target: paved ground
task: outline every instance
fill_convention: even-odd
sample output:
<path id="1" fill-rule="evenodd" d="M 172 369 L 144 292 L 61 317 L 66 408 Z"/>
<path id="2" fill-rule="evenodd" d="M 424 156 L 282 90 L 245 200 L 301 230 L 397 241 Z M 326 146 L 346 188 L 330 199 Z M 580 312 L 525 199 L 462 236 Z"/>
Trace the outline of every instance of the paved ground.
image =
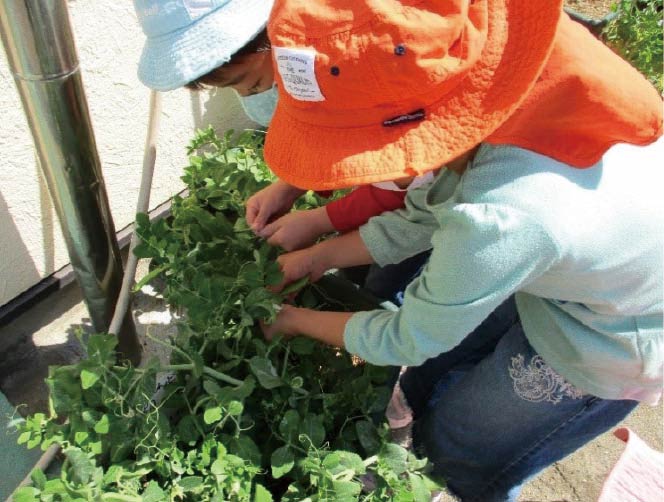
<path id="1" fill-rule="evenodd" d="M 76 359 L 81 353 L 74 334 L 77 329 L 91 330 L 87 312 L 80 298 L 77 286 L 73 284 L 35 307 L 0 330 L 0 389 L 14 405 L 26 404 L 25 410 L 45 409 L 46 395 L 43 381 L 49 364 L 59 364 Z M 520 502 L 592 502 L 597 500 L 603 481 L 618 458 L 624 446 L 608 432 L 563 461 L 555 464 L 526 486 Z M 148 286 L 135 298 L 133 309 L 138 333 L 143 342 L 145 354 L 168 357 L 146 339 L 146 333 L 156 337 L 167 337 L 174 333 L 176 318 L 161 297 Z M 624 422 L 651 446 L 663 451 L 663 407 L 655 407 L 641 406 Z M 140 263 L 139 276 L 146 271 L 146 263 Z"/>

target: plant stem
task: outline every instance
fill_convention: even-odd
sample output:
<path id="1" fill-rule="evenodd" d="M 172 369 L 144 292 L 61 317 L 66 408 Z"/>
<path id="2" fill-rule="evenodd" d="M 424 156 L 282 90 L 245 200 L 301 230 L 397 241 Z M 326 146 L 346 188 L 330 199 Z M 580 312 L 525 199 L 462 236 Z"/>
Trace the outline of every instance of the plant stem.
<path id="1" fill-rule="evenodd" d="M 242 385 L 244 382 L 231 377 L 206 366 L 203 367 L 203 373 L 230 384 L 238 386 Z M 193 370 L 193 364 L 192 367 Z"/>
<path id="2" fill-rule="evenodd" d="M 289 353 L 290 353 L 290 344 L 287 344 L 286 347 L 283 360 L 283 365 L 281 377 L 283 379 L 285 379 L 287 369 Z"/>
<path id="3" fill-rule="evenodd" d="M 176 365 L 167 365 L 162 368 L 160 368 L 164 371 L 189 371 L 193 370 L 194 366 L 193 364 L 178 364 Z"/>
<path id="4" fill-rule="evenodd" d="M 159 344 L 167 348 L 169 348 L 173 351 L 176 352 L 184 357 L 193 364 L 193 360 L 190 355 L 178 347 L 174 345 L 168 343 L 153 336 L 146 332 L 146 337 L 147 337 L 154 342 Z"/>
<path id="5" fill-rule="evenodd" d="M 119 493 L 108 492 L 101 494 L 102 500 L 106 500 L 110 499 L 115 500 L 119 500 L 129 502 L 140 502 L 143 500 L 142 497 L 119 494 Z"/>
<path id="6" fill-rule="evenodd" d="M 378 456 L 376 455 L 373 456 L 368 458 L 363 461 L 363 463 L 367 468 L 370 464 L 371 465 L 377 461 L 378 460 Z"/>

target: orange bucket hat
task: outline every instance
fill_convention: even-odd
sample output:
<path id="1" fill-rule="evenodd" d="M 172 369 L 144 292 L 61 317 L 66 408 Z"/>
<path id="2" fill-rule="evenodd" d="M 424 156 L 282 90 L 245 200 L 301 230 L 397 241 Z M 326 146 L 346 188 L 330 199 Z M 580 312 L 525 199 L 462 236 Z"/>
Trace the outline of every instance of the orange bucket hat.
<path id="1" fill-rule="evenodd" d="M 307 189 L 339 188 L 416 175 L 435 169 L 484 140 L 510 116 L 527 96 L 549 57 L 562 7 L 560 0 L 338 0 L 332 1 L 276 0 L 268 26 L 280 99 L 266 139 L 265 156 L 270 168 L 285 182 Z"/>

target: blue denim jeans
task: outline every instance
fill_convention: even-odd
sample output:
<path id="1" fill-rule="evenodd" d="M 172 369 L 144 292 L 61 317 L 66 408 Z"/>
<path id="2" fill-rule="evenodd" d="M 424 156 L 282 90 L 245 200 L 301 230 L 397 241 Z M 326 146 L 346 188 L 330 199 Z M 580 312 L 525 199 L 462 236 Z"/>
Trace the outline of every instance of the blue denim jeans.
<path id="1" fill-rule="evenodd" d="M 435 475 L 444 478 L 450 491 L 464 502 L 516 502 L 522 485 L 544 468 L 570 454 L 626 417 L 639 403 L 631 400 L 607 400 L 583 393 L 563 379 L 532 349 L 524 334 L 512 298 L 495 311 L 455 349 L 429 360 L 419 367 L 408 369 L 400 379 L 400 384 L 415 416 L 413 435 L 415 449 L 433 463 Z"/>
<path id="2" fill-rule="evenodd" d="M 364 283 L 364 287 L 378 298 L 389 301 L 400 307 L 403 303 L 404 289 L 420 274 L 432 251 L 428 250 L 408 258 L 397 264 L 388 265 L 381 267 L 375 264 L 370 266 Z"/>

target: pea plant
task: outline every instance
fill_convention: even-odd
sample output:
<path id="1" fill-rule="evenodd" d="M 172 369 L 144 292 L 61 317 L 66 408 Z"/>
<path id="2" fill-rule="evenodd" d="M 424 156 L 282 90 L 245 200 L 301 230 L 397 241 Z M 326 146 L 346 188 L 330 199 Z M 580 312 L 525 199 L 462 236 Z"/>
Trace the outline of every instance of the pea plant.
<path id="1" fill-rule="evenodd" d="M 662 0 L 619 0 L 612 6 L 612 10 L 618 14 L 607 26 L 602 35 L 607 44 L 644 74 L 662 94 L 664 90 L 664 56 L 662 34 L 663 4 Z"/>
<path id="2" fill-rule="evenodd" d="M 277 294 L 267 287 L 281 282 L 282 275 L 275 260 L 279 252 L 250 233 L 244 217 L 244 202 L 251 194 L 273 181 L 262 157 L 262 137 L 246 131 L 234 141 L 230 132 L 219 139 L 211 128 L 198 133 L 189 147 L 190 163 L 183 173 L 188 195 L 174 197 L 171 218 L 151 222 L 146 215 L 138 215 L 137 227 L 143 243 L 134 250 L 139 257 L 151 259 L 151 272 L 137 284 L 137 288 L 158 277 L 165 283 L 164 295 L 170 303 L 186 313 L 173 340 L 152 340 L 168 346 L 172 354 L 167 366 L 154 359 L 139 367 L 117 362 L 116 337 L 105 334 L 80 335 L 88 356 L 76 364 L 51 368 L 47 382 L 50 392 L 50 413 L 35 413 L 20 424 L 19 442 L 31 448 L 60 444 L 64 458 L 58 474 L 50 479 L 38 469 L 32 475 L 33 485 L 19 489 L 13 497 L 16 502 L 41 501 L 45 502 L 274 501 L 428 501 L 436 484 L 426 476 L 427 462 L 390 441 L 383 413 L 390 396 L 390 370 L 364 363 L 340 349 L 325 346 L 306 338 L 264 340 L 257 323 L 273 321 L 283 301 L 296 294 L 297 303 L 316 308 L 353 309 L 359 306 L 337 294 L 342 287 L 296 283 Z M 311 193 L 301 204 L 311 207 L 322 201 Z M 167 372 L 171 378 L 156 394 L 157 382 Z"/>

